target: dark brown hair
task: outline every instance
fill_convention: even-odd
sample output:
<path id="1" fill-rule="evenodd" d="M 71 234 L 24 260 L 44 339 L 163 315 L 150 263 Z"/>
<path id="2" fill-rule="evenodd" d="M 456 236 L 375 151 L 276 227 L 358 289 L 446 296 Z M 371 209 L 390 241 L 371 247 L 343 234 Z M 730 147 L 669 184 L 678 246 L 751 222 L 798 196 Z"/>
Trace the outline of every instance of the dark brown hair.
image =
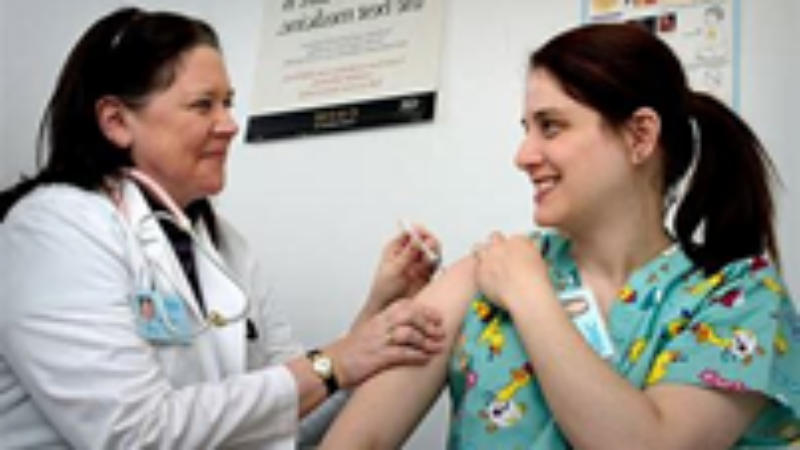
<path id="1" fill-rule="evenodd" d="M 779 259 L 774 227 L 775 214 L 772 187 L 777 178 L 772 162 L 754 132 L 736 113 L 712 96 L 690 90 L 680 61 L 666 44 L 652 34 L 633 24 L 591 24 L 574 29 L 557 36 L 531 55 L 530 69 L 543 69 L 554 76 L 568 95 L 582 104 L 598 112 L 611 127 L 620 128 L 640 107 L 649 107 L 656 111 L 661 121 L 660 145 L 663 149 L 664 169 L 662 182 L 665 197 L 689 171 L 692 161 L 696 159 L 686 194 L 680 203 L 672 225 L 677 239 L 692 260 L 707 273 L 712 273 L 733 260 L 768 252 L 777 263 Z M 692 238 L 700 229 L 705 237 L 698 242 Z M 691 122 L 696 122 L 697 130 L 693 132 Z"/>
<path id="2" fill-rule="evenodd" d="M 40 168 L 35 176 L 25 179 L 0 195 L 0 220 L 2 220 L 15 202 L 39 185 L 54 183 L 64 183 L 90 190 L 100 189 L 113 178 L 120 176 L 122 169 L 133 165 L 128 152 L 121 151 L 109 141 L 99 127 L 95 113 L 96 101 L 106 96 L 115 96 L 130 107 L 137 107 L 146 103 L 149 95 L 167 89 L 172 83 L 181 58 L 188 50 L 204 45 L 220 50 L 220 45 L 215 32 L 208 24 L 200 20 L 169 12 L 147 12 L 137 8 L 121 8 L 96 21 L 83 35 L 72 50 L 61 72 L 40 124 L 37 152 Z M 213 221 L 210 204 L 204 199 L 190 206 Z"/>

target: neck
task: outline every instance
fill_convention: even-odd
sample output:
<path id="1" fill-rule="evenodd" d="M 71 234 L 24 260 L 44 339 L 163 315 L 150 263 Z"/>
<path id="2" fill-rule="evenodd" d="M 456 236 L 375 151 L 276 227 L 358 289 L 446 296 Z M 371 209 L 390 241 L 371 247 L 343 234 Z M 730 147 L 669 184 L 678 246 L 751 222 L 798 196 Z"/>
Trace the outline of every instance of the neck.
<path id="1" fill-rule="evenodd" d="M 673 243 L 662 225 L 663 215 L 657 207 L 647 208 L 630 208 L 628 214 L 612 214 L 598 219 L 578 230 L 571 230 L 567 234 L 571 241 L 573 257 L 585 282 L 589 282 L 595 289 L 617 290 L 625 284 L 631 273 L 653 259 L 669 247 Z"/>
<path id="2" fill-rule="evenodd" d="M 573 256 L 582 274 L 588 275 L 594 279 L 604 279 L 614 285 L 621 287 L 627 280 L 632 272 L 641 267 L 667 249 L 673 243 L 664 230 L 658 232 L 631 234 L 626 236 L 621 234 L 609 236 L 584 236 L 572 238 Z"/>

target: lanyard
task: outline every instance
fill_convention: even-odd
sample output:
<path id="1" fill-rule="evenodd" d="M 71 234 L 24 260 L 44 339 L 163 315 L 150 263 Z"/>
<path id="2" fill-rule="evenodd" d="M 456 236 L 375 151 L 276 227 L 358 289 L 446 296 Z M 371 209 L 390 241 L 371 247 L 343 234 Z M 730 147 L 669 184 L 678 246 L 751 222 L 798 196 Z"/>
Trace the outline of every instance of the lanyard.
<path id="1" fill-rule="evenodd" d="M 216 310 L 209 310 L 207 316 L 198 318 L 199 324 L 193 325 L 189 318 L 187 300 L 187 295 L 179 295 L 178 283 L 171 279 L 167 270 L 156 261 L 145 257 L 146 263 L 150 271 L 161 281 L 171 285 L 173 294 L 157 291 L 155 278 L 148 289 L 143 289 L 133 295 L 132 306 L 137 317 L 137 329 L 143 337 L 154 342 L 188 342 L 213 327 L 220 328 L 246 319 L 250 308 L 250 302 L 242 285 L 219 257 L 205 246 L 193 229 L 187 216 L 176 205 L 170 196 L 152 179 L 136 169 L 131 169 L 126 174 L 164 207 L 164 211 L 155 210 L 132 225 L 135 239 L 141 245 L 146 242 L 141 235 L 141 231 L 149 221 L 164 222 L 171 224 L 181 233 L 188 237 L 190 246 L 199 250 L 198 254 L 207 259 L 240 292 L 244 302 L 240 310 L 227 316 Z"/>

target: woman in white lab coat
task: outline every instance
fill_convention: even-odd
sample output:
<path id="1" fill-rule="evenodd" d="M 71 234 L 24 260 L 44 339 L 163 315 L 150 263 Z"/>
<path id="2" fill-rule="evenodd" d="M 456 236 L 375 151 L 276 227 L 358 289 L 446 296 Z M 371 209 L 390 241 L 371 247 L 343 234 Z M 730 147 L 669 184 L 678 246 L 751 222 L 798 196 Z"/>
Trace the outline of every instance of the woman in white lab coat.
<path id="1" fill-rule="evenodd" d="M 431 311 L 397 299 L 414 294 L 428 279 L 433 269 L 403 235 L 392 241 L 384 252 L 369 299 L 350 333 L 326 346 L 304 354 L 268 300 L 258 266 L 241 237 L 214 213 L 208 198 L 222 190 L 229 145 L 238 129 L 229 112 L 233 96 L 215 33 L 207 24 L 189 17 L 127 8 L 112 13 L 95 23 L 75 46 L 60 76 L 43 121 L 41 143 L 47 145 L 45 162 L 38 174 L 0 195 L 0 447 L 5 448 L 296 448 L 299 424 L 339 389 L 352 388 L 380 370 L 399 364 L 422 364 L 441 348 L 442 330 L 438 317 Z M 423 238 L 436 247 L 435 239 L 423 231 Z"/>

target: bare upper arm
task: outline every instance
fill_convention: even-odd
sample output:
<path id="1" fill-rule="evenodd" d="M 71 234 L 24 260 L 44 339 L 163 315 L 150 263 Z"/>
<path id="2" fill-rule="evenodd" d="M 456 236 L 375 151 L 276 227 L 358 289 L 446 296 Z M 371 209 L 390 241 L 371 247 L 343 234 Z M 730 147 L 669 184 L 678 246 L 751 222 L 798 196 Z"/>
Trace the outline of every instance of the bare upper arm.
<path id="1" fill-rule="evenodd" d="M 418 294 L 415 300 L 440 312 L 444 321 L 445 328 L 448 334 L 448 339 L 452 339 L 459 330 L 465 314 L 470 302 L 477 292 L 477 287 L 474 276 L 475 260 L 471 257 L 466 257 L 446 269 L 430 284 Z"/>
<path id="2" fill-rule="evenodd" d="M 441 274 L 414 299 L 441 312 L 447 336 L 445 350 L 436 356 L 424 366 L 407 366 L 393 368 L 380 373 L 363 383 L 356 391 L 324 439 L 321 449 L 390 449 L 399 448 L 433 404 L 445 383 L 447 362 L 466 310 L 476 291 L 474 276 L 474 261 L 470 256 L 454 264 Z"/>

